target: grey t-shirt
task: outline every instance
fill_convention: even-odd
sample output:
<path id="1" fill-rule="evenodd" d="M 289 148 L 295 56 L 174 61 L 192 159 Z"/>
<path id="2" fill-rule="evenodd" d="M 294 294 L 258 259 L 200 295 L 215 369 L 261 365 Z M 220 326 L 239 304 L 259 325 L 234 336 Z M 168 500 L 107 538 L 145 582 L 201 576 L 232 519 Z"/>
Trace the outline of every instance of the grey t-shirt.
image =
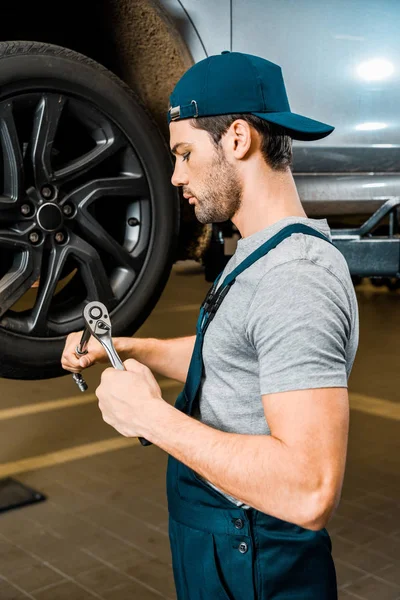
<path id="1" fill-rule="evenodd" d="M 263 409 L 261 395 L 294 390 L 325 387 L 346 387 L 358 345 L 359 326 L 357 300 L 347 263 L 341 253 L 332 245 L 321 239 L 296 232 L 240 274 L 219 308 L 204 337 L 203 352 L 204 371 L 200 389 L 199 405 L 193 417 L 214 428 L 227 432 L 271 435 Z M 227 264 L 219 283 L 250 254 L 285 226 L 296 223 L 305 223 L 332 239 L 327 219 L 288 217 L 247 237 L 239 239 L 236 251 Z M 224 493 L 211 483 L 206 482 L 239 507 L 248 508 L 242 501 Z"/>

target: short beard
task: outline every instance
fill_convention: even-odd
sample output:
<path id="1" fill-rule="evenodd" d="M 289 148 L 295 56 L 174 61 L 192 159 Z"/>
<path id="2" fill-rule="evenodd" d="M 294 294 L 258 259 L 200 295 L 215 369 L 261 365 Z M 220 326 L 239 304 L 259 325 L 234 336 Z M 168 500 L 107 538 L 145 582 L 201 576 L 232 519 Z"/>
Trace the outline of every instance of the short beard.
<path id="1" fill-rule="evenodd" d="M 203 224 L 217 223 L 226 221 L 232 218 L 238 211 L 241 205 L 242 199 L 242 188 L 240 180 L 236 170 L 226 159 L 223 149 L 221 148 L 216 151 L 216 159 L 211 164 L 210 170 L 206 178 L 200 185 L 205 191 L 196 196 L 197 202 L 195 206 L 195 212 L 197 220 Z"/>

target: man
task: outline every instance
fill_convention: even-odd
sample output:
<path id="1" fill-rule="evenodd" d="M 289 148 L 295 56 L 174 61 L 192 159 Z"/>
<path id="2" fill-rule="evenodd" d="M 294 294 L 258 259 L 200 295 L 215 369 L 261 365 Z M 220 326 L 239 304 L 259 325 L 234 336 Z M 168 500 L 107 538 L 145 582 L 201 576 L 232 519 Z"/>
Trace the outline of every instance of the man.
<path id="1" fill-rule="evenodd" d="M 346 262 L 332 243 L 326 219 L 308 219 L 302 207 L 290 169 L 292 154 L 291 139 L 317 140 L 331 133 L 334 127 L 291 113 L 280 67 L 257 56 L 225 52 L 199 62 L 183 75 L 172 93 L 169 114 L 171 151 L 177 156 L 172 184 L 180 186 L 202 224 L 231 220 L 242 234 L 236 251 L 201 308 L 196 336 L 168 340 L 117 338 L 114 343 L 125 361 L 126 372 L 106 368 L 96 392 L 104 420 L 125 436 L 142 436 L 169 453 L 167 484 L 172 559 L 178 600 L 278 600 L 332 600 L 337 598 L 336 577 L 326 525 L 339 501 L 345 468 L 349 416 L 347 384 L 358 344 L 358 315 L 356 298 Z M 80 333 L 69 336 L 63 358 L 63 367 L 75 372 L 106 357 L 93 339 L 87 356 L 79 360 L 73 355 Z M 165 402 L 152 371 L 186 383 L 174 407 Z"/>

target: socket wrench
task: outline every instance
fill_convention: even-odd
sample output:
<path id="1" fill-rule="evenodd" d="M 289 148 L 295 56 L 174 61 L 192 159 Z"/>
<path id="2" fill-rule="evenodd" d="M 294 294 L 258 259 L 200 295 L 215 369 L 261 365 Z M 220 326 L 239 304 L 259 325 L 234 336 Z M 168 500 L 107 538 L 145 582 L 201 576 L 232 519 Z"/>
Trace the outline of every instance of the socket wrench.
<path id="1" fill-rule="evenodd" d="M 80 344 L 76 349 L 77 356 L 81 356 L 87 353 L 86 347 L 91 335 L 97 339 L 105 349 L 112 366 L 116 369 L 121 370 L 125 370 L 124 366 L 113 344 L 112 337 L 111 323 L 106 306 L 102 303 L 98 301 L 92 301 L 85 306 L 83 313 L 84 320 L 86 326 L 81 338 Z M 87 389 L 87 385 L 81 374 L 73 374 L 75 380 L 82 392 Z M 138 437 L 142 446 L 152 445 L 152 443 L 142 437 Z"/>

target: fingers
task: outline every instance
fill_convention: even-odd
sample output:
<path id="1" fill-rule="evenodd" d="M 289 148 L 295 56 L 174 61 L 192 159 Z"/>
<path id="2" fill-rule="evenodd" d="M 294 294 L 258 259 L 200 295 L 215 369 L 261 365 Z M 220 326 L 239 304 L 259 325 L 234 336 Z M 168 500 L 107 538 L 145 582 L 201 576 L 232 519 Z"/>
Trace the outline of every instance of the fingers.
<path id="1" fill-rule="evenodd" d="M 132 358 L 128 359 L 123 363 L 126 370 L 136 372 L 142 372 L 148 370 L 150 370 L 147 366 Z"/>
<path id="2" fill-rule="evenodd" d="M 62 368 L 71 372 L 76 373 L 80 372 L 84 368 L 86 368 L 91 365 L 96 360 L 93 351 L 83 356 L 77 356 L 76 351 L 77 346 L 79 346 L 82 335 L 82 332 L 74 332 L 69 334 L 67 338 L 61 359 Z"/>
<path id="3" fill-rule="evenodd" d="M 152 395 L 156 397 L 162 397 L 162 392 L 160 387 L 150 368 L 145 365 L 134 359 L 128 359 L 123 363 L 126 370 L 136 374 L 136 375 L 141 377 L 141 379 L 145 384 L 148 388 Z"/>
<path id="4" fill-rule="evenodd" d="M 87 354 L 80 356 L 76 356 L 76 348 L 79 346 L 83 331 L 78 332 L 74 332 L 68 335 L 61 359 L 62 368 L 71 372 L 76 373 L 99 362 L 103 362 L 106 358 L 106 352 L 100 343 L 95 338 L 91 337 L 87 345 Z"/>
<path id="5" fill-rule="evenodd" d="M 61 364 L 63 369 L 76 373 L 81 371 L 81 367 L 79 361 L 75 353 L 76 346 L 80 343 L 81 332 L 75 332 L 68 335 L 66 341 L 61 359 Z"/>
<path id="6" fill-rule="evenodd" d="M 93 354 L 89 353 L 82 356 L 81 355 L 78 359 L 80 368 L 86 368 L 90 366 L 95 363 L 95 358 Z"/>

